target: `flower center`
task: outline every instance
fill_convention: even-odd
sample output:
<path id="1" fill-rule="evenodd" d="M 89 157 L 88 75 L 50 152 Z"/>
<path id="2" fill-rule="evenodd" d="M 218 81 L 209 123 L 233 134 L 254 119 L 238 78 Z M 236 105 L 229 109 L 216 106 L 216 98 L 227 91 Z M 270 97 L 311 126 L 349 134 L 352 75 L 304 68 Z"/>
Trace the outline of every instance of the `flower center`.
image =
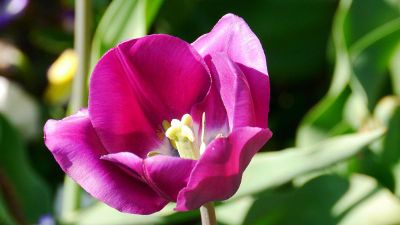
<path id="1" fill-rule="evenodd" d="M 170 123 L 166 121 L 163 121 L 163 129 L 164 127 L 166 137 L 170 140 L 172 147 L 177 150 L 181 158 L 194 159 L 196 160 L 200 158 L 200 154 L 204 151 L 205 147 L 204 139 L 205 127 L 205 115 L 203 112 L 202 121 L 202 130 L 201 134 L 200 147 L 196 145 L 195 135 L 193 129 L 193 122 L 192 118 L 188 113 L 182 116 L 181 120 L 173 119 Z"/>

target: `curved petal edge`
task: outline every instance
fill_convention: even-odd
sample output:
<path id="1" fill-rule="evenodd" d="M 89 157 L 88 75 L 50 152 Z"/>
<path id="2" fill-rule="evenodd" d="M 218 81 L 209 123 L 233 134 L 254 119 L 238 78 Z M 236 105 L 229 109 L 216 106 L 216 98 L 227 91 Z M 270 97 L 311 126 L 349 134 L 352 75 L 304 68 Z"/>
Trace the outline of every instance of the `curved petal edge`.
<path id="1" fill-rule="evenodd" d="M 88 117 L 87 109 L 61 120 L 48 120 L 44 128 L 45 138 L 45 143 L 48 148 L 65 173 L 86 190 L 89 194 L 122 212 L 141 214 L 150 214 L 160 210 L 169 202 L 161 197 L 146 184 L 139 180 L 129 175 L 118 167 L 109 162 L 100 159 L 101 155 L 106 154 L 105 150 L 97 136 Z"/>
<path id="2" fill-rule="evenodd" d="M 178 198 L 177 205 L 175 209 L 179 211 L 185 211 L 195 209 L 208 202 L 225 200 L 229 198 L 238 190 L 243 172 L 250 162 L 251 159 L 256 153 L 272 136 L 272 132 L 268 129 L 252 127 L 243 127 L 236 130 L 227 137 L 218 138 L 209 145 L 190 175 L 188 185 L 179 193 Z"/>

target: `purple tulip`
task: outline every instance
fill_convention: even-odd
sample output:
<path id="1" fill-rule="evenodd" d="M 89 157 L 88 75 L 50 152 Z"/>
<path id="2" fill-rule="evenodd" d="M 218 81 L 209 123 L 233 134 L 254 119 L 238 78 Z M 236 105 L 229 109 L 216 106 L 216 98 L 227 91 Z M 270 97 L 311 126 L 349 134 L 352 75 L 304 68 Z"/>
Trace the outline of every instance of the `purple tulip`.
<path id="1" fill-rule="evenodd" d="M 232 14 L 227 14 L 219 21 L 210 33 L 204 35 L 191 44 L 172 36 L 162 34 L 152 35 L 124 42 L 107 52 L 100 60 L 95 68 L 91 77 L 88 108 L 59 121 L 49 120 L 45 126 L 45 143 L 63 170 L 94 197 L 123 212 L 139 214 L 149 214 L 160 210 L 169 202 L 176 202 L 176 210 L 181 211 L 195 209 L 208 202 L 228 199 L 236 192 L 240 184 L 243 172 L 256 152 L 268 141 L 272 134 L 268 127 L 269 95 L 269 80 L 264 52 L 258 39 L 248 26 L 244 20 Z"/>

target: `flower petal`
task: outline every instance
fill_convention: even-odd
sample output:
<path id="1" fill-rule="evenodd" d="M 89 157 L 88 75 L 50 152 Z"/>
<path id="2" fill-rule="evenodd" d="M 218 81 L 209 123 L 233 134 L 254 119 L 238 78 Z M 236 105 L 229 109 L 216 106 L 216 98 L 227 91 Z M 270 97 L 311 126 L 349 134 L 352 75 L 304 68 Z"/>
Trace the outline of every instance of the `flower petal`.
<path id="1" fill-rule="evenodd" d="M 121 152 L 119 153 L 109 154 L 102 157 L 103 159 L 114 162 L 128 169 L 132 170 L 133 174 L 138 175 L 161 196 L 171 201 L 176 201 L 177 197 L 179 191 L 186 186 L 190 174 L 196 162 L 195 160 L 183 159 L 183 158 L 160 155 L 153 156 L 145 159 L 142 159 L 129 152 Z"/>
<path id="2" fill-rule="evenodd" d="M 256 122 L 259 127 L 268 128 L 269 96 L 269 81 L 265 55 L 260 42 L 256 36 L 251 30 L 243 19 L 233 14 L 227 14 L 219 20 L 210 33 L 201 36 L 194 42 L 192 44 L 199 53 L 205 58 L 211 54 L 219 52 L 225 52 L 231 60 L 237 64 L 247 78 L 253 98 L 256 115 Z"/>
<path id="3" fill-rule="evenodd" d="M 216 86 L 215 80 L 213 80 L 210 91 L 205 98 L 204 101 L 198 104 L 194 105 L 192 109 L 190 115 L 193 117 L 195 137 L 201 137 L 203 117 L 204 112 L 205 126 L 204 141 L 207 146 L 218 135 L 229 135 L 229 124 L 226 110 L 221 98 L 220 94 Z M 195 139 L 197 146 L 200 146 L 202 140 Z"/>
<path id="4" fill-rule="evenodd" d="M 197 161 L 193 160 L 176 157 L 158 155 L 145 159 L 145 171 L 149 179 L 166 194 L 167 194 L 173 202 L 177 201 L 177 197 L 180 190 L 186 186 L 189 179 L 190 174 Z"/>
<path id="5" fill-rule="evenodd" d="M 227 199 L 233 195 L 237 190 L 240 184 L 242 174 L 245 169 L 254 155 L 272 135 L 271 130 L 252 127 L 243 127 L 237 129 L 228 137 L 218 138 L 209 145 L 190 175 L 189 181 L 186 187 L 179 193 L 176 210 L 181 211 L 191 210 L 199 207 L 205 203 L 212 201 L 218 201 Z"/>
<path id="6" fill-rule="evenodd" d="M 107 150 L 111 152 L 129 151 L 128 147 L 136 146 L 141 149 L 134 149 L 135 154 L 144 157 L 147 152 L 159 147 L 161 141 L 155 138 L 161 129 L 161 124 L 163 120 L 169 121 L 175 118 L 180 118 L 183 114 L 188 113 L 192 105 L 203 100 L 210 87 L 210 75 L 202 58 L 191 45 L 175 37 L 164 35 L 152 35 L 125 42 L 108 52 L 101 60 L 96 67 L 91 78 L 90 90 L 89 109 L 92 122 Z M 147 140 L 150 135 L 153 139 Z"/>
<path id="7" fill-rule="evenodd" d="M 146 182 L 146 181 L 143 176 L 143 159 L 130 152 L 120 152 L 118 153 L 114 153 L 103 155 L 100 158 L 100 159 L 109 161 L 115 163 L 123 169 L 129 174 L 138 179 L 144 181 L 142 182 Z"/>
<path id="8" fill-rule="evenodd" d="M 146 184 L 139 180 L 129 175 L 118 167 L 109 162 L 100 159 L 101 155 L 106 153 L 95 132 L 88 117 L 87 111 L 81 111 L 74 115 L 59 121 L 53 120 L 49 120 L 46 124 L 44 129 L 45 135 L 45 143 L 65 173 L 67 174 L 85 189 L 89 193 L 112 207 L 124 212 L 140 214 L 149 214 L 158 211 L 164 207 L 169 201 L 161 197 Z"/>
<path id="9" fill-rule="evenodd" d="M 154 137 L 155 129 L 144 114 L 138 101 L 128 82 L 127 76 L 121 66 L 118 58 L 114 50 L 110 50 L 100 59 L 93 72 L 91 77 L 89 95 L 89 109 L 91 121 L 101 141 L 108 152 L 116 152 L 134 150 L 135 154 L 144 157 L 149 149 L 157 146 L 157 140 L 149 138 Z"/>
<path id="10" fill-rule="evenodd" d="M 230 130 L 234 130 L 238 127 L 256 126 L 255 119 L 255 110 L 250 88 L 245 76 L 236 64 L 229 59 L 226 53 L 216 53 L 211 55 L 211 71 L 217 87 L 219 90 L 221 98 L 227 112 Z"/>
<path id="11" fill-rule="evenodd" d="M 141 105 L 146 113 L 152 113 L 152 116 L 159 117 L 156 121 L 160 123 L 164 120 L 171 120 L 177 118 L 188 112 L 193 104 L 202 100 L 208 91 L 210 86 L 211 78 L 206 66 L 202 58 L 191 45 L 178 38 L 172 36 L 158 34 L 160 35 L 152 35 L 136 40 L 136 43 L 130 42 L 125 42 L 117 47 L 120 58 L 126 68 L 130 68 L 134 71 L 130 79 L 132 79 L 134 86 L 135 94 L 139 96 L 139 100 L 146 101 Z"/>

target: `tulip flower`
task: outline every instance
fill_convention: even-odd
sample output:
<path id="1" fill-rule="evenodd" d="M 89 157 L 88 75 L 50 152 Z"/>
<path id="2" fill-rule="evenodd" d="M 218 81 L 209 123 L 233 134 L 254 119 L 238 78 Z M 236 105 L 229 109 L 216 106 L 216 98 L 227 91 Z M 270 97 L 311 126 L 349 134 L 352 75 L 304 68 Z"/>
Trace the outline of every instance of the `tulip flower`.
<path id="1" fill-rule="evenodd" d="M 202 36 L 191 44 L 175 37 L 163 34 L 151 35 L 123 42 L 107 52 L 96 65 L 90 80 L 88 109 L 83 109 L 77 113 L 62 120 L 49 120 L 45 126 L 45 143 L 64 171 L 94 197 L 123 212 L 139 214 L 149 214 L 161 210 L 168 202 L 176 202 L 176 210 L 183 211 L 195 209 L 208 202 L 228 199 L 236 192 L 240 184 L 243 172 L 256 152 L 268 141 L 272 134 L 268 127 L 269 95 L 269 80 L 264 52 L 258 39 L 248 26 L 244 20 L 231 14 L 222 17 L 211 32 Z"/>

